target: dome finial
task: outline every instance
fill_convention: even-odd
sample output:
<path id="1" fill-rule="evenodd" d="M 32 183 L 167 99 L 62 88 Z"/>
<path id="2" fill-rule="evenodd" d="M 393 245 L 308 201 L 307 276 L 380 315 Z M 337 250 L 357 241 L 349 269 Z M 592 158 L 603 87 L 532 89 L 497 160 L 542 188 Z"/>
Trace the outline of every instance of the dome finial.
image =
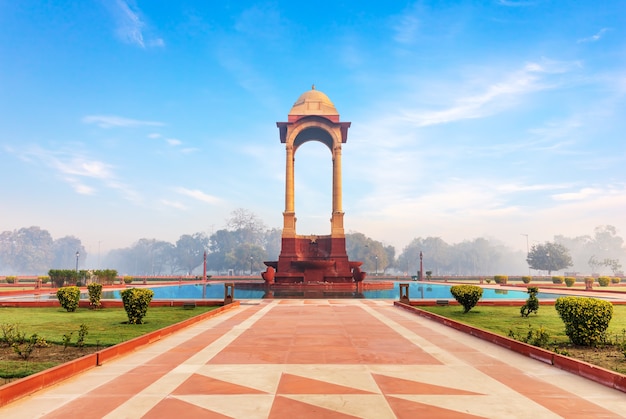
<path id="1" fill-rule="evenodd" d="M 315 84 L 312 84 L 312 90 L 315 90 Z"/>

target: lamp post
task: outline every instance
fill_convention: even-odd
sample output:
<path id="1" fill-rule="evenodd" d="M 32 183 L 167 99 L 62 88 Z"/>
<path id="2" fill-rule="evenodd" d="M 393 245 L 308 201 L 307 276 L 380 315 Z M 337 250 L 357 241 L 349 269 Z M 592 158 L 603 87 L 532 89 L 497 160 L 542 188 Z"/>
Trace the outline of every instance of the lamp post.
<path id="1" fill-rule="evenodd" d="M 80 254 L 78 250 L 77 250 L 75 255 L 76 257 L 76 266 L 75 270 L 76 274 L 76 278 L 78 281 L 78 262 Z"/>
<path id="2" fill-rule="evenodd" d="M 252 270 L 253 258 L 251 255 L 250 260 L 250 276 L 252 276 Z"/>
<path id="3" fill-rule="evenodd" d="M 207 253 L 205 249 L 203 258 L 203 282 L 206 282 L 207 278 L 206 273 Z"/>
<path id="4" fill-rule="evenodd" d="M 421 250 L 419 255 L 420 259 L 420 265 L 419 276 L 419 280 L 422 281 L 423 279 L 423 253 Z"/>
<path id="5" fill-rule="evenodd" d="M 375 276 L 377 276 L 378 268 L 378 257 L 376 254 L 375 259 Z"/>

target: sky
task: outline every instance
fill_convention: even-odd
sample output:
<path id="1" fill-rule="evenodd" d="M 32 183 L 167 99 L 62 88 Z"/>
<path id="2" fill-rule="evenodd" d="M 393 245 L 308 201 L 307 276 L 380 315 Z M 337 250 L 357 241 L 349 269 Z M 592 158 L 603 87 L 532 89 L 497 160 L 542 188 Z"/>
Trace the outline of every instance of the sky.
<path id="1" fill-rule="evenodd" d="M 359 232 L 396 248 L 397 254 L 415 237 L 439 236 L 450 244 L 481 237 L 497 240 L 518 251 L 560 236 L 592 235 L 595 226 L 613 225 L 623 237 L 626 225 L 626 0 L 560 2 L 538 0 L 353 2 L 320 0 L 313 2 L 83 0 L 77 1 L 0 0 L 0 231 L 36 226 L 47 229 L 55 239 L 68 235 L 79 237 L 90 255 L 129 246 L 142 237 L 174 242 L 183 234 L 221 230 L 234 210 L 243 208 L 257 215 L 269 227 L 281 228 L 284 208 L 285 151 L 275 122 L 284 121 L 297 98 L 313 86 L 333 100 L 342 120 L 352 122 L 342 154 L 344 223 L 346 232 Z M 330 234 L 332 166 L 330 151 L 320 142 L 307 142 L 296 153 L 295 205 L 298 234 Z"/>

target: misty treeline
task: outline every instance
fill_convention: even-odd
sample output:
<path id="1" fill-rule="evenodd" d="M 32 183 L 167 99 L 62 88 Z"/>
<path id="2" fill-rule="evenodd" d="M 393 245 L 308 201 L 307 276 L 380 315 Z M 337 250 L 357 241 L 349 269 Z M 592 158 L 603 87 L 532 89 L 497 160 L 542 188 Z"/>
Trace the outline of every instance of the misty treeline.
<path id="1" fill-rule="evenodd" d="M 213 275 L 226 274 L 231 270 L 236 274 L 257 274 L 265 269 L 264 261 L 277 260 L 281 246 L 281 229 L 269 228 L 253 213 L 244 209 L 236 209 L 222 228 L 209 234 L 202 232 L 182 235 L 175 243 L 154 239 L 143 238 L 126 248 L 111 250 L 97 266 L 93 258 L 86 260 L 87 254 L 79 239 L 69 236 L 54 240 L 47 231 L 37 227 L 24 228 L 12 232 L 6 231 L 0 234 L 0 274 L 43 274 L 49 270 L 75 268 L 77 250 L 80 255 L 78 263 L 80 269 L 99 269 L 103 267 L 116 270 L 121 274 L 138 276 L 147 275 L 201 275 L 205 250 L 207 254 L 207 271 Z M 520 275 L 529 273 L 526 251 L 512 250 L 496 240 L 480 238 L 449 244 L 439 237 L 414 238 L 397 256 L 394 247 L 355 231 L 346 234 L 346 246 L 350 260 L 363 261 L 363 269 L 371 276 L 376 274 L 401 275 L 416 275 L 420 267 L 420 251 L 423 256 L 423 269 L 436 276 L 449 275 L 488 275 L 501 274 Z M 564 246 L 571 257 L 572 265 L 567 270 L 585 274 L 608 271 L 612 268 L 605 262 L 626 260 L 624 241 L 613 226 L 598 226 L 590 236 L 569 237 L 556 235 L 553 242 Z M 532 271 L 536 276 L 548 272 Z"/>
<path id="2" fill-rule="evenodd" d="M 87 253 L 79 238 L 72 236 L 66 236 L 55 240 L 47 230 L 34 226 L 12 231 L 5 231 L 0 234 L 0 273 L 22 275 L 43 274 L 53 267 L 76 268 L 77 258 L 79 263 L 85 260 Z M 76 255 L 78 251 L 78 259 Z"/>

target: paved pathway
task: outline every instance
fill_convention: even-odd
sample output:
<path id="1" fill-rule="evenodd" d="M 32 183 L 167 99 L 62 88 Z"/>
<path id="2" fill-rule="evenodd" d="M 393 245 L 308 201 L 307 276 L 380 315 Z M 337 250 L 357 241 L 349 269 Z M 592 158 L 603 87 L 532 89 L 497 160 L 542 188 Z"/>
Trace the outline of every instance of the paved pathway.
<path id="1" fill-rule="evenodd" d="M 626 395 L 409 313 L 384 300 L 252 300 L 243 302 L 239 308 L 209 319 L 137 351 L 0 409 L 1 418 L 142 418 L 330 418 L 595 418 L 626 418 Z"/>

